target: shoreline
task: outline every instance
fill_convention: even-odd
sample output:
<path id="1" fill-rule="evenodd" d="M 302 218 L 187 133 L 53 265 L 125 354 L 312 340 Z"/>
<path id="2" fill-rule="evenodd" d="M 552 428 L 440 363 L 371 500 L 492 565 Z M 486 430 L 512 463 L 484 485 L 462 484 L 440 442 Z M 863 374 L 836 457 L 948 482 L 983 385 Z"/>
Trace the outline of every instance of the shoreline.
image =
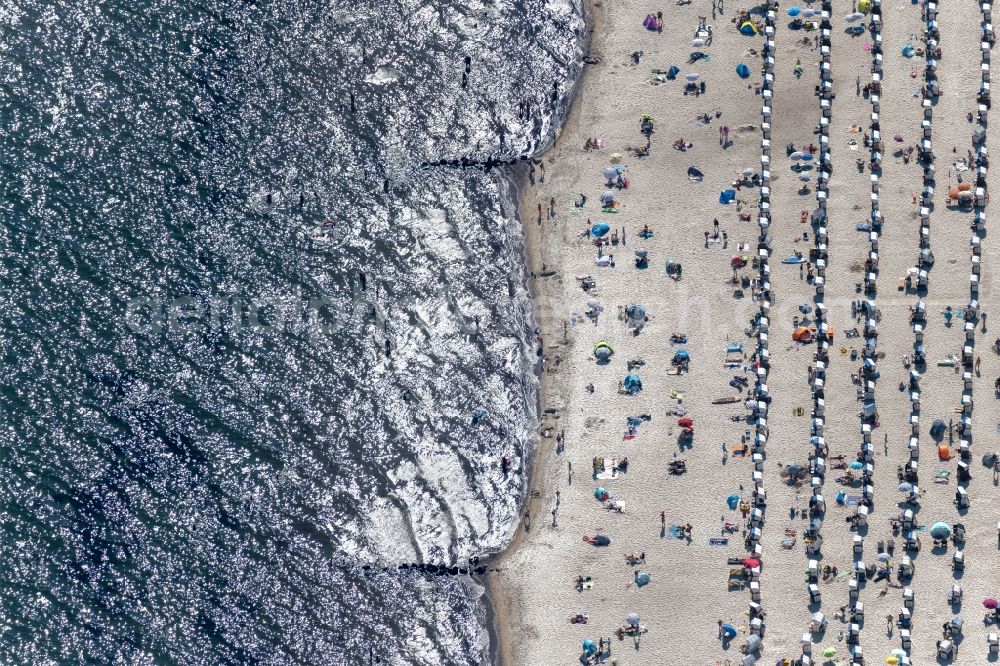
<path id="1" fill-rule="evenodd" d="M 484 587 L 491 662 L 495 666 L 512 666 L 514 662 L 510 650 L 513 634 L 511 621 L 512 599 L 492 571 L 503 570 L 506 563 L 522 544 L 527 535 L 524 525 L 524 512 L 537 516 L 543 495 L 532 497 L 542 469 L 551 463 L 554 453 L 554 436 L 545 437 L 546 427 L 558 422 L 560 407 L 566 403 L 565 395 L 557 390 L 553 378 L 547 375 L 540 360 L 535 366 L 538 377 L 536 447 L 528 462 L 526 491 L 520 519 L 517 523 L 506 547 L 489 558 L 490 572 L 472 579 Z M 533 304 L 533 317 L 543 341 L 543 358 L 553 349 L 566 349 L 560 345 L 550 347 L 550 341 L 559 337 L 558 322 L 551 317 L 551 298 L 556 295 L 545 278 L 534 277 L 547 264 L 543 259 L 543 227 L 531 221 L 527 191 L 531 186 L 528 173 L 531 166 L 522 164 L 507 169 L 505 174 L 513 190 L 516 214 L 523 230 L 526 280 Z M 552 139 L 528 164 L 544 163 L 547 158 L 559 149 L 566 135 L 565 129 L 573 124 L 580 115 L 581 92 L 595 67 L 582 61 L 598 49 L 600 32 L 604 27 L 603 4 L 602 0 L 582 0 L 585 39 L 581 45 L 581 69 L 570 90 L 566 108 L 561 121 L 556 127 Z M 554 415 L 546 412 L 552 409 L 558 410 Z"/>

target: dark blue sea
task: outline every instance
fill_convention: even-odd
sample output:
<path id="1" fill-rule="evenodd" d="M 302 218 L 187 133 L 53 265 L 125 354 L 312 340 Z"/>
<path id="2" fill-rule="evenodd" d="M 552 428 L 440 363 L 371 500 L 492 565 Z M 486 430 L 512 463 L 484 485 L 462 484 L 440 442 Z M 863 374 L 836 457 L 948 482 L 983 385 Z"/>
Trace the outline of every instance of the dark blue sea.
<path id="1" fill-rule="evenodd" d="M 457 563 L 504 547 L 524 495 L 538 416 L 531 300 L 526 288 L 522 232 L 505 169 L 461 166 L 461 162 L 501 162 L 538 154 L 562 118 L 579 65 L 585 30 L 578 0 L 386 0 L 70 1 L 8 0 L 0 5 L 0 261 L 0 664 L 482 664 L 491 661 L 483 592 L 466 578 L 398 572 L 405 562 Z"/>

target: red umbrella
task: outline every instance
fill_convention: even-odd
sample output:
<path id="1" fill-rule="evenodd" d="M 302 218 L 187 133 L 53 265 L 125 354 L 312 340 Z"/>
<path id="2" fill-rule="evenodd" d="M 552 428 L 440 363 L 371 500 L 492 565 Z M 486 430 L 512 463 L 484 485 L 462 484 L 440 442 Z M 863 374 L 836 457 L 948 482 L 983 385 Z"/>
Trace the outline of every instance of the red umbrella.
<path id="1" fill-rule="evenodd" d="M 677 420 L 677 425 L 686 428 L 691 428 L 694 424 L 694 420 L 688 417 L 684 417 Z"/>
<path id="2" fill-rule="evenodd" d="M 743 560 L 743 564 L 745 567 L 752 568 L 760 566 L 760 561 L 755 558 L 747 558 Z"/>
<path id="3" fill-rule="evenodd" d="M 997 599 L 992 598 L 988 598 L 983 600 L 983 606 L 988 609 L 997 609 L 1000 604 Z"/>

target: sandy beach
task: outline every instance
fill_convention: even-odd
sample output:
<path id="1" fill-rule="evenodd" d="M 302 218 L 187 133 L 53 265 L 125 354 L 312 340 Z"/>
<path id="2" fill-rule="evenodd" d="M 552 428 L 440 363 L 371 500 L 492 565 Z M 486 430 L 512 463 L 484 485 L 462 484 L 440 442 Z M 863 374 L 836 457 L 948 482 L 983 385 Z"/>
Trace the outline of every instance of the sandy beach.
<path id="1" fill-rule="evenodd" d="M 773 81 L 764 80 L 765 35 L 741 33 L 737 14 L 753 7 L 700 1 L 687 5 L 593 4 L 591 57 L 560 138 L 526 177 L 520 200 L 544 351 L 542 425 L 526 516 L 490 579 L 503 665 L 579 663 L 586 639 L 603 642 L 590 661 L 622 664 L 863 663 L 934 663 L 944 639 L 942 663 L 988 663 L 994 626 L 982 601 L 1000 593 L 990 572 L 1000 566 L 996 504 L 1000 491 L 983 457 L 999 449 L 1000 408 L 992 385 L 1000 370 L 987 315 L 995 311 L 988 220 L 989 175 L 983 135 L 989 111 L 976 100 L 990 51 L 979 46 L 991 19 L 987 8 L 971 2 L 934 15 L 934 4 L 836 4 L 825 25 L 821 3 L 773 10 Z M 608 187 L 604 171 L 621 166 L 628 187 Z M 648 154 L 640 125 L 644 113 L 654 119 Z M 644 28 L 644 18 L 662 10 L 663 32 Z M 621 384 L 630 373 L 639 377 L 642 390 L 627 395 Z M 945 522 L 950 536 L 935 547 L 931 526 Z M 948 198 L 964 182 L 972 199 L 966 206 Z M 617 636 L 633 612 L 641 629 Z M 768 15 L 758 7 L 750 17 L 763 32 Z M 701 16 L 711 42 L 695 46 Z M 602 212 L 601 196 L 610 190 L 614 212 Z M 675 372 L 681 349 L 691 358 L 685 371 Z M 609 359 L 598 362 L 598 342 L 614 350 Z M 586 543 L 585 536 L 609 538 L 606 547 Z M 968 492 L 969 506 L 955 503 L 959 487 Z M 646 317 L 629 319 L 632 305 L 642 305 Z M 669 261 L 682 266 L 680 280 L 666 270 Z M 737 635 L 721 641 L 720 621 Z M 732 187 L 735 200 L 724 205 L 719 196 Z M 965 620 L 960 629 L 945 627 L 955 615 Z"/>

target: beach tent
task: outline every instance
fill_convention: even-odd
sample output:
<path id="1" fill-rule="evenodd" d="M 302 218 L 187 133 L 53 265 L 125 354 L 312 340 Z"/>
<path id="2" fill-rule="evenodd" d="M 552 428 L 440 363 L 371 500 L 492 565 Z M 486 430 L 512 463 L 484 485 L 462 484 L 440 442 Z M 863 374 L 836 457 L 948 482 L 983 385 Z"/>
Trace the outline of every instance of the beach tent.
<path id="1" fill-rule="evenodd" d="M 657 31 L 656 18 L 653 14 L 647 14 L 643 22 L 644 27 L 648 30 Z"/>
<path id="2" fill-rule="evenodd" d="M 750 76 L 750 70 L 745 64 L 741 63 L 736 66 L 736 71 L 739 77 L 745 79 Z"/>
<path id="3" fill-rule="evenodd" d="M 591 639 L 587 639 L 583 641 L 582 648 L 587 655 L 591 655 L 596 653 L 598 647 L 596 643 Z"/>
<path id="4" fill-rule="evenodd" d="M 800 7 L 796 6 L 788 8 L 787 12 L 788 16 L 793 18 L 800 15 L 802 11 Z"/>
<path id="5" fill-rule="evenodd" d="M 935 522 L 930 529 L 930 533 L 933 538 L 940 539 L 944 539 L 952 535 L 952 529 L 948 524 L 943 522 Z"/>
<path id="6" fill-rule="evenodd" d="M 748 257 L 744 255 L 734 255 L 731 259 L 730 263 L 732 268 L 741 268 L 745 267 L 748 263 Z"/>
<path id="7" fill-rule="evenodd" d="M 642 382 L 638 375 L 633 373 L 626 376 L 623 382 L 624 387 L 629 393 L 634 393 L 642 390 Z"/>
<path id="8" fill-rule="evenodd" d="M 812 339 L 814 334 L 814 330 L 806 327 L 799 327 L 793 332 L 792 337 L 793 341 L 804 342 L 810 342 Z"/>
<path id="9" fill-rule="evenodd" d="M 611 497 L 610 493 L 603 487 L 597 487 L 594 492 L 595 499 L 599 501 L 605 501 Z"/>
<path id="10" fill-rule="evenodd" d="M 752 21 L 747 20 L 743 22 L 739 27 L 740 33 L 746 36 L 754 36 L 759 34 L 758 28 L 754 25 Z"/>
<path id="11" fill-rule="evenodd" d="M 642 321 L 647 315 L 645 307 L 639 304 L 630 304 L 626 309 L 626 317 L 635 321 Z"/>
<path id="12" fill-rule="evenodd" d="M 680 72 L 680 68 L 676 65 L 672 65 L 668 70 L 666 75 L 667 79 L 672 80 L 676 79 L 677 74 Z"/>
<path id="13" fill-rule="evenodd" d="M 908 43 L 901 48 L 901 52 L 904 57 L 909 58 L 913 57 L 915 54 L 915 50 L 913 46 Z"/>
<path id="14" fill-rule="evenodd" d="M 610 231 L 611 227 L 607 223 L 603 222 L 596 222 L 593 226 L 591 231 L 592 235 L 596 238 L 602 237 Z"/>
<path id="15" fill-rule="evenodd" d="M 720 193 L 719 200 L 719 204 L 728 204 L 735 200 L 736 196 L 736 191 L 731 188 L 724 190 Z"/>
<path id="16" fill-rule="evenodd" d="M 740 499 L 739 495 L 734 493 L 727 497 L 726 503 L 730 510 L 734 510 L 737 508 Z"/>
<path id="17" fill-rule="evenodd" d="M 644 572 L 640 572 L 635 579 L 636 585 L 639 587 L 643 587 L 651 582 L 651 574 Z"/>
<path id="18" fill-rule="evenodd" d="M 688 168 L 687 173 L 689 180 L 693 182 L 699 182 L 703 180 L 704 174 L 698 169 L 692 166 Z"/>
<path id="19" fill-rule="evenodd" d="M 673 357 L 673 362 L 686 362 L 690 360 L 690 354 L 683 348 L 676 351 Z"/>
<path id="20" fill-rule="evenodd" d="M 849 468 L 856 471 L 864 468 L 864 464 L 858 460 L 854 460 L 849 464 Z"/>

